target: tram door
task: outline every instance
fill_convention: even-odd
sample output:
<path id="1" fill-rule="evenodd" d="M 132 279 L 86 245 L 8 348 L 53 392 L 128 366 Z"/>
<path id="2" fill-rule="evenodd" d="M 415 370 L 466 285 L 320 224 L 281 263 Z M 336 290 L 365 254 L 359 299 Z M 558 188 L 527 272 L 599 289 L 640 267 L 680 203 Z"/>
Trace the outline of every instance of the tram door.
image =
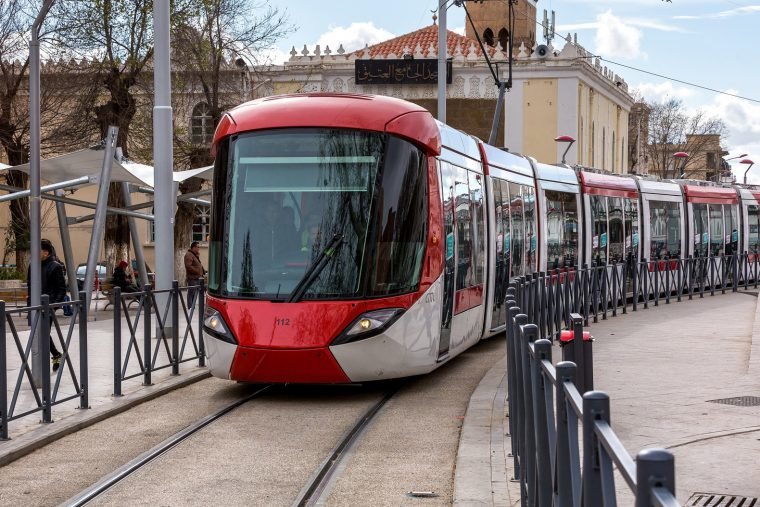
<path id="1" fill-rule="evenodd" d="M 455 279 L 456 253 L 454 220 L 455 204 L 455 179 L 454 168 L 447 163 L 441 161 L 441 185 L 443 201 L 444 270 L 440 341 L 438 355 L 439 360 L 443 358 L 448 354 L 450 345 L 452 320 L 454 309 Z"/>

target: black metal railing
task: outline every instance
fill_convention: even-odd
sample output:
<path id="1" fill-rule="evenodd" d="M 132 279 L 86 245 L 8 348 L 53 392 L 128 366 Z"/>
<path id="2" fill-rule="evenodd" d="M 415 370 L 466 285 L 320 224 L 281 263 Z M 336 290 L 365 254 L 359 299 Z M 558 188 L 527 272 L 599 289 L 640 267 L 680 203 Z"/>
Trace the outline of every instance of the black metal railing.
<path id="1" fill-rule="evenodd" d="M 52 406 L 79 398 L 79 408 L 89 408 L 88 391 L 87 326 L 87 310 L 83 292 L 79 292 L 79 301 L 50 304 L 48 295 L 42 295 L 40 305 L 8 310 L 4 301 L 0 301 L 0 315 L 2 319 L 0 326 L 0 441 L 9 439 L 8 422 L 41 412 L 41 423 L 52 423 Z M 7 344 L 9 330 L 20 362 L 14 386 L 8 401 L 8 357 Z M 34 402 L 33 406 L 17 413 L 17 404 L 24 386 L 29 386 Z M 48 365 L 52 339 L 60 350 L 60 366 L 52 376 Z M 13 317 L 23 318 L 25 314 L 29 314 L 30 332 L 25 344 L 20 335 Z M 34 336 L 39 338 L 39 350 L 41 367 L 38 375 L 33 375 L 32 354 Z M 79 371 L 78 376 L 70 354 L 74 331 L 78 329 Z M 67 396 L 58 396 L 64 377 L 71 382 L 74 393 Z M 70 316 L 59 317 L 55 311 L 68 307 L 73 310 Z M 61 320 L 67 320 L 65 327 L 61 327 Z"/>
<path id="2" fill-rule="evenodd" d="M 76 399 L 80 408 L 89 408 L 90 387 L 88 373 L 92 358 L 88 356 L 88 310 L 84 291 L 80 293 L 76 301 L 49 304 L 49 296 L 42 295 L 40 305 L 8 309 L 4 301 L 0 301 L 0 413 L 0 440 L 9 440 L 9 422 L 41 412 L 41 423 L 53 422 L 52 407 Z M 123 294 L 118 287 L 113 289 L 113 395 L 122 396 L 122 382 L 140 377 L 145 385 L 151 385 L 153 372 L 171 368 L 171 375 L 180 375 L 180 364 L 197 360 L 199 368 L 205 366 L 205 352 L 202 331 L 205 295 L 205 286 L 182 287 L 175 281 L 169 290 L 153 291 L 149 285 L 141 292 Z M 50 371 L 51 339 L 61 353 L 58 370 Z M 36 371 L 32 364 L 33 340 L 39 337 L 40 371 Z M 26 320 L 29 327 L 28 336 L 17 327 Z M 122 340 L 124 329 L 129 335 L 127 340 Z M 78 351 L 78 357 L 72 357 L 72 348 Z"/>
<path id="3" fill-rule="evenodd" d="M 202 322 L 204 310 L 205 290 L 203 283 L 197 286 L 179 287 L 178 281 L 173 281 L 172 289 L 155 291 L 148 284 L 143 291 L 124 294 L 116 287 L 113 294 L 114 330 L 114 383 L 113 392 L 114 396 L 122 396 L 122 382 L 142 376 L 142 385 L 152 385 L 152 373 L 170 367 L 172 375 L 179 375 L 180 364 L 197 359 L 199 368 L 205 366 L 205 350 L 202 333 Z M 126 352 L 122 353 L 122 321 L 125 321 L 129 335 Z M 137 300 L 137 309 L 134 315 L 129 314 L 129 303 Z M 129 372 L 133 357 L 137 364 L 137 370 Z M 139 339 L 141 318 L 143 322 L 142 329 L 142 348 Z M 191 346 L 192 353 L 188 355 L 188 346 Z M 154 333 L 157 341 L 153 348 Z M 194 320 L 197 324 L 197 329 L 193 328 Z"/>

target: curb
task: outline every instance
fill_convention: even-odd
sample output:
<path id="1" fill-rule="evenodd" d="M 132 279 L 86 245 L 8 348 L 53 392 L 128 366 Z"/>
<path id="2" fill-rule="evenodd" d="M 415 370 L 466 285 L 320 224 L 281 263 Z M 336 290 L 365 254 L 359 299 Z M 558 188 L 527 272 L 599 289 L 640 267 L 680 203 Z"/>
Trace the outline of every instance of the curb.
<path id="1" fill-rule="evenodd" d="M 136 406 L 159 397 L 170 392 L 187 386 L 210 377 L 210 372 L 206 369 L 198 369 L 188 374 L 177 377 L 171 377 L 157 385 L 147 386 L 134 393 L 125 395 L 119 398 L 111 398 L 111 402 L 75 414 L 64 418 L 60 423 L 42 424 L 36 429 L 5 442 L 0 442 L 0 466 L 6 465 L 50 443 L 116 415 L 124 412 Z"/>

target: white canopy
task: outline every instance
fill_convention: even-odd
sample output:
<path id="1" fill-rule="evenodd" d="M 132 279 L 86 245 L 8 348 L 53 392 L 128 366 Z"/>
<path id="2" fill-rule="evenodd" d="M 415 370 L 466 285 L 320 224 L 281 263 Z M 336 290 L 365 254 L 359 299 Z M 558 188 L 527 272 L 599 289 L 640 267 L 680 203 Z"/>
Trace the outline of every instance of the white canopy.
<path id="1" fill-rule="evenodd" d="M 40 165 L 41 179 L 49 183 L 58 183 L 86 176 L 90 177 L 93 184 L 99 180 L 103 162 L 104 148 L 96 147 L 81 150 L 42 160 Z M 147 165 L 124 161 L 120 162 L 114 158 L 111 173 L 111 182 L 127 182 L 154 188 L 154 168 Z M 213 166 L 209 166 L 185 171 L 173 172 L 173 178 L 174 182 L 181 182 L 194 176 L 209 180 L 213 178 Z M 0 163 L 0 170 L 15 169 L 29 174 L 29 163 L 11 167 Z"/>

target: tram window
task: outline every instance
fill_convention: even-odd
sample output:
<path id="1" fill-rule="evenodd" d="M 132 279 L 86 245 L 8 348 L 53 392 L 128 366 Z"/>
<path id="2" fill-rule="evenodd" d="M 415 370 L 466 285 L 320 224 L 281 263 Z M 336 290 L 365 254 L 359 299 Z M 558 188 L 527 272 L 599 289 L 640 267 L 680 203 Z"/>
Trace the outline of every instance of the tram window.
<path id="1" fill-rule="evenodd" d="M 624 254 L 624 228 L 623 203 L 624 199 L 617 197 L 611 197 L 607 199 L 608 205 L 609 229 L 608 237 L 609 251 L 609 263 L 619 263 L 623 260 Z"/>
<path id="2" fill-rule="evenodd" d="M 525 273 L 530 274 L 534 272 L 536 268 L 536 260 L 537 238 L 535 231 L 535 189 L 532 187 L 522 186 L 524 209 L 524 219 L 525 235 L 524 239 L 525 247 Z"/>
<path id="3" fill-rule="evenodd" d="M 512 183 L 509 184 L 510 204 L 511 226 L 511 245 L 512 257 L 511 276 L 514 277 L 523 275 L 524 234 L 523 221 L 523 199 L 520 185 Z"/>
<path id="4" fill-rule="evenodd" d="M 666 202 L 667 218 L 667 224 L 666 228 L 667 238 L 667 247 L 669 258 L 681 258 L 681 204 L 676 202 Z"/>
<path id="5" fill-rule="evenodd" d="M 368 296 L 384 296 L 408 292 L 417 288 L 421 275 L 427 235 L 427 180 L 426 161 L 422 152 L 410 143 L 390 136 L 386 153 L 385 167 L 382 173 L 379 192 L 383 197 L 377 204 L 375 223 L 378 223 L 375 260 L 369 280 Z"/>
<path id="6" fill-rule="evenodd" d="M 732 255 L 738 252 L 738 229 L 737 206 L 728 204 L 730 205 L 724 205 L 725 229 L 724 236 L 725 234 L 725 244 L 726 242 L 725 251 L 726 255 Z"/>
<path id="7" fill-rule="evenodd" d="M 591 260 L 594 265 L 605 265 L 607 261 L 607 198 L 603 196 L 597 196 L 591 195 L 590 200 L 591 220 L 593 224 L 592 247 L 591 251 L 592 253 Z"/>
<path id="8" fill-rule="evenodd" d="M 501 202 L 502 214 L 501 219 L 504 233 L 503 244 L 504 276 L 508 279 L 511 274 L 511 219 L 510 194 L 508 181 L 499 180 L 498 184 L 501 189 Z"/>
<path id="9" fill-rule="evenodd" d="M 667 203 L 660 201 L 649 201 L 649 205 L 650 213 L 649 217 L 650 237 L 650 245 L 649 260 L 657 260 L 662 258 L 666 255 L 667 245 L 667 236 L 668 216 Z"/>
<path id="10" fill-rule="evenodd" d="M 629 263 L 638 261 L 639 231 L 639 202 L 635 199 L 624 199 L 624 218 L 625 240 L 625 245 L 624 262 Z"/>
<path id="11" fill-rule="evenodd" d="M 467 170 L 456 167 L 455 172 L 454 190 L 455 200 L 455 221 L 457 240 L 457 262 L 456 291 L 472 285 L 473 253 L 473 241 L 472 220 L 470 204 L 470 195 Z"/>
<path id="12" fill-rule="evenodd" d="M 574 265 L 576 261 L 577 243 L 577 203 L 575 194 L 555 191 L 546 191 L 547 213 L 547 269 L 555 269 Z"/>
<path id="13" fill-rule="evenodd" d="M 472 172 L 468 172 L 470 204 L 472 220 L 473 255 L 472 256 L 473 268 L 471 285 L 482 285 L 484 281 L 485 243 L 485 228 L 482 185 L 482 180 L 483 176 Z"/>
<path id="14" fill-rule="evenodd" d="M 723 206 L 710 204 L 708 207 L 710 241 L 710 254 L 714 256 L 718 256 L 724 253 L 724 231 Z"/>
<path id="15" fill-rule="evenodd" d="M 705 204 L 695 204 L 697 203 L 693 204 L 692 203 L 694 228 L 694 236 L 692 240 L 694 245 L 694 251 L 695 257 L 706 257 L 708 254 L 708 245 L 709 241 L 707 205 Z"/>
<path id="16" fill-rule="evenodd" d="M 755 254 L 760 253 L 760 206 L 756 205 L 748 205 L 747 209 L 748 223 L 748 231 L 749 235 L 748 240 L 748 247 L 747 249 L 750 254 Z"/>

